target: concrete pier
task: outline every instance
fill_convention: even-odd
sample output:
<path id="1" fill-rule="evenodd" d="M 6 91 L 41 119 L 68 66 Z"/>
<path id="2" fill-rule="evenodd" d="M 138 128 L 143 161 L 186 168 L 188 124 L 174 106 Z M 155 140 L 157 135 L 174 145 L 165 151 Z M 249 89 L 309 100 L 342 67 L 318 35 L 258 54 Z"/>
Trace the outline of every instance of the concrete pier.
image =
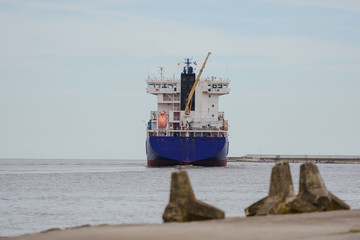
<path id="1" fill-rule="evenodd" d="M 360 155 L 285 155 L 277 154 L 279 155 L 263 154 L 248 154 L 240 157 L 228 157 L 228 162 L 275 162 L 280 161 L 292 163 L 298 162 L 303 163 L 309 163 L 307 162 L 316 163 L 327 163 L 350 164 L 360 164 Z"/>

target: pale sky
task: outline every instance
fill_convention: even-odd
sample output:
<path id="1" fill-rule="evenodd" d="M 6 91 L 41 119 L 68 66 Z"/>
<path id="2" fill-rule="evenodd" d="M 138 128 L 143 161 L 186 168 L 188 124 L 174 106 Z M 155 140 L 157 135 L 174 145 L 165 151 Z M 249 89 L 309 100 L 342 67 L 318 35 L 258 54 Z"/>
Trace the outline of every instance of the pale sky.
<path id="1" fill-rule="evenodd" d="M 148 1 L 138 0 L 66 1 L 0 0 L 0 158 L 80 158 L 103 159 L 145 159 L 145 125 L 152 110 L 156 110 L 156 97 L 145 93 L 145 78 L 158 75 L 158 66 L 165 66 L 165 76 L 179 76 L 182 69 L 176 64 L 189 56 L 202 65 L 208 51 L 213 52 L 202 76 L 228 77 L 231 81 L 231 93 L 220 98 L 220 110 L 224 111 L 230 125 L 230 156 L 241 156 L 247 154 L 325 154 L 358 155 L 360 151 L 360 0 L 269 0 L 205 1 Z"/>

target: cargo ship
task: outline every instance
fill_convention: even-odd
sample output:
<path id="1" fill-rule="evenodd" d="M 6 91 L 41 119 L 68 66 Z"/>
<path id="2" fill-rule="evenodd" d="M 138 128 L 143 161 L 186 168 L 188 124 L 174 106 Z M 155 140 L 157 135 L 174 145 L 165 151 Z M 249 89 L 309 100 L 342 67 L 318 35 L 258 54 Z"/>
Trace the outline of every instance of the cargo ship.
<path id="1" fill-rule="evenodd" d="M 146 143 L 147 165 L 151 167 L 171 166 L 178 165 L 211 166 L 226 166 L 229 146 L 228 133 L 228 122 L 224 116 L 224 112 L 219 112 L 219 97 L 223 95 L 229 94 L 229 80 L 215 77 L 209 77 L 199 80 L 211 52 L 209 52 L 201 68 L 197 78 L 192 65 L 197 63 L 185 58 L 184 67 L 180 79 L 175 77 L 171 78 L 164 78 L 161 70 L 160 77 L 156 78 L 149 77 L 146 81 L 147 85 L 146 92 L 157 97 L 157 111 L 150 111 L 150 119 L 147 124 L 146 135 Z"/>

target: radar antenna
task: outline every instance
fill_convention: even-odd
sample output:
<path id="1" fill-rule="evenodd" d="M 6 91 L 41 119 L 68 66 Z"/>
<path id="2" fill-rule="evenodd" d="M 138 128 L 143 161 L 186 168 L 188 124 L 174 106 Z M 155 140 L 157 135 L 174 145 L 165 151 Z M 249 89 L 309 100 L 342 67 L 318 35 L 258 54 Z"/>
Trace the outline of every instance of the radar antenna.
<path id="1" fill-rule="evenodd" d="M 192 58 L 185 58 L 183 59 L 186 61 L 182 62 L 181 63 L 185 64 L 183 72 L 184 74 L 188 73 L 188 74 L 193 72 L 193 70 L 196 70 L 190 65 L 192 64 L 197 65 L 196 61 L 192 62 Z M 180 65 L 180 63 L 177 64 Z"/>

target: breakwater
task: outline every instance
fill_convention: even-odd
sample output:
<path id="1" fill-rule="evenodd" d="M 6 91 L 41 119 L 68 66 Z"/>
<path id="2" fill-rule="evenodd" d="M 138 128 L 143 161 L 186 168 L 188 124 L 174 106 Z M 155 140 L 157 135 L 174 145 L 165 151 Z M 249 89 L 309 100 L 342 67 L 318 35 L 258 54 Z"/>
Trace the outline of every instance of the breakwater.
<path id="1" fill-rule="evenodd" d="M 355 164 L 360 164 L 360 155 L 281 155 L 259 154 L 249 154 L 239 157 L 228 157 L 228 162 L 272 162 L 283 161 L 293 163 L 305 163 L 309 162 L 314 163 L 322 163 Z"/>

